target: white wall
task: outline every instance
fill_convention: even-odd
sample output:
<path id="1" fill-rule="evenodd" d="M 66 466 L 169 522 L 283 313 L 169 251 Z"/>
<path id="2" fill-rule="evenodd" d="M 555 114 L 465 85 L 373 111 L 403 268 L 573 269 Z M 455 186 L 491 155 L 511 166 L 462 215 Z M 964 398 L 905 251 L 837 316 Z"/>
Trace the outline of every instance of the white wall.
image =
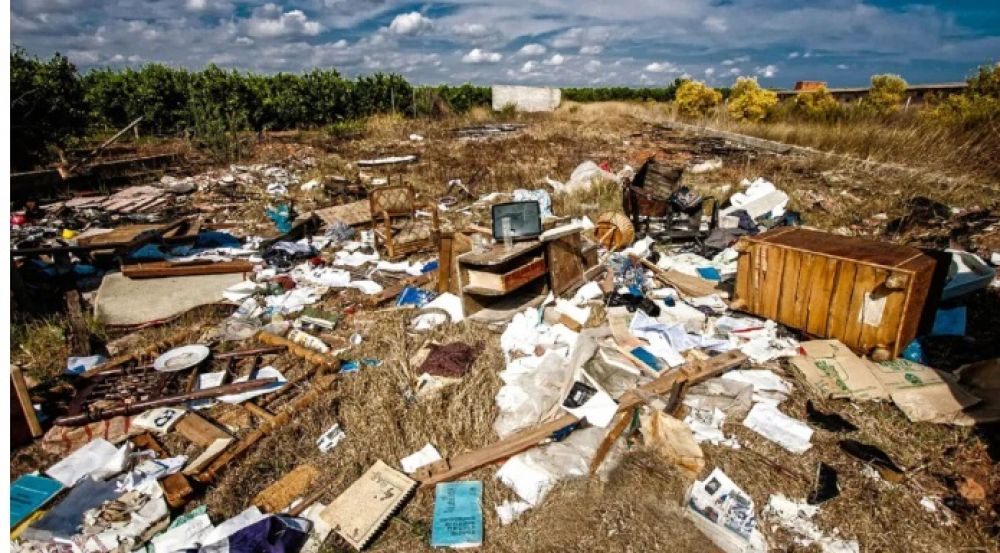
<path id="1" fill-rule="evenodd" d="M 492 110 L 497 111 L 503 109 L 506 105 L 513 104 L 519 112 L 529 112 L 552 111 L 558 107 L 561 100 L 561 91 L 557 88 L 536 87 L 501 85 L 492 85 Z"/>

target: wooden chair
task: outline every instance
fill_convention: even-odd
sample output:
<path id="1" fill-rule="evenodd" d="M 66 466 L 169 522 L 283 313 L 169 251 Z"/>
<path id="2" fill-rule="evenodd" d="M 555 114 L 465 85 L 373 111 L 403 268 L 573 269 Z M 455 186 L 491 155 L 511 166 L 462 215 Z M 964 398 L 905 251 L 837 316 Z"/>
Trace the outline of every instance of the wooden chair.
<path id="1" fill-rule="evenodd" d="M 396 260 L 412 253 L 436 248 L 439 230 L 439 218 L 437 208 L 433 203 L 417 203 L 413 189 L 408 184 L 398 186 L 385 186 L 373 189 L 369 194 L 370 208 L 372 216 L 372 229 L 376 248 L 384 248 L 390 260 Z M 431 212 L 431 221 L 417 217 L 416 212 L 420 208 Z"/>

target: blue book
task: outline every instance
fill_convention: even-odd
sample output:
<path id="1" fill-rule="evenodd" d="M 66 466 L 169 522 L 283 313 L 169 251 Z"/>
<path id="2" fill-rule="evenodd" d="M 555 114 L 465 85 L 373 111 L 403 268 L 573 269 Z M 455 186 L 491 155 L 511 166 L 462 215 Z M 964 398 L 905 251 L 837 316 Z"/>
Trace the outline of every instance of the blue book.
<path id="1" fill-rule="evenodd" d="M 483 529 L 483 519 L 481 503 L 482 493 L 482 481 L 460 481 L 437 484 L 436 490 L 431 540 L 432 547 L 452 547 L 456 548 L 475 547 L 482 545 Z"/>
<path id="2" fill-rule="evenodd" d="M 10 485 L 10 527 L 13 528 L 43 506 L 64 488 L 61 483 L 51 478 L 29 474 L 21 476 Z"/>

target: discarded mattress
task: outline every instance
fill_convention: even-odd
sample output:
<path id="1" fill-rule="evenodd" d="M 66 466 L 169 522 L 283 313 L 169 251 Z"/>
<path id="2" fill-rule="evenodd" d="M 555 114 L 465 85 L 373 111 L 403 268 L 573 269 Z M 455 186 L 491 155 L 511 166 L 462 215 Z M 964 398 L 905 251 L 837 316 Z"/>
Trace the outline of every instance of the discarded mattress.
<path id="1" fill-rule="evenodd" d="M 245 277 L 239 273 L 146 279 L 130 279 L 119 273 L 112 273 L 105 276 L 97 293 L 95 304 L 95 314 L 98 320 L 110 325 L 136 325 L 170 318 L 196 307 L 223 301 L 223 292 L 228 288 L 243 281 Z"/>

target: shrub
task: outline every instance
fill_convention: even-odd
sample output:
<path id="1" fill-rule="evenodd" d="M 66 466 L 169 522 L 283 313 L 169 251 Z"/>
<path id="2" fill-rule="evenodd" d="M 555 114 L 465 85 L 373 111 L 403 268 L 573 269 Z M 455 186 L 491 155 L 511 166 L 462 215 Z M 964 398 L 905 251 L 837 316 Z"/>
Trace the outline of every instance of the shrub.
<path id="1" fill-rule="evenodd" d="M 714 107 L 718 106 L 722 99 L 721 93 L 709 87 L 703 83 L 695 81 L 685 81 L 677 88 L 675 102 L 680 114 L 689 117 L 702 117 L 708 114 Z"/>
<path id="2" fill-rule="evenodd" d="M 53 158 L 53 149 L 61 149 L 86 132 L 86 115 L 83 89 L 73 64 L 63 55 L 56 53 L 48 60 L 43 61 L 28 55 L 22 48 L 13 47 L 10 56 L 11 140 L 11 164 L 14 169 L 29 169 L 37 164 L 49 161 Z"/>
<path id="3" fill-rule="evenodd" d="M 727 106 L 727 110 L 730 116 L 737 120 L 759 121 L 763 120 L 777 103 L 777 94 L 773 91 L 761 89 L 755 78 L 747 77 L 739 77 L 731 90 Z"/>
<path id="4" fill-rule="evenodd" d="M 968 88 L 960 94 L 950 95 L 939 101 L 931 101 L 932 105 L 923 114 L 929 120 L 968 128 L 993 126 L 1000 122 L 1000 64 L 991 66 L 983 66 L 978 69 L 977 73 L 967 80 Z"/>
<path id="5" fill-rule="evenodd" d="M 827 120 L 835 118 L 840 112 L 840 104 L 824 86 L 818 89 L 800 93 L 795 96 L 794 103 L 797 112 L 810 119 Z"/>
<path id="6" fill-rule="evenodd" d="M 888 115 L 898 111 L 906 95 L 907 82 L 898 75 L 884 74 L 872 76 L 870 89 L 861 104 L 876 114 L 881 115 Z"/>

